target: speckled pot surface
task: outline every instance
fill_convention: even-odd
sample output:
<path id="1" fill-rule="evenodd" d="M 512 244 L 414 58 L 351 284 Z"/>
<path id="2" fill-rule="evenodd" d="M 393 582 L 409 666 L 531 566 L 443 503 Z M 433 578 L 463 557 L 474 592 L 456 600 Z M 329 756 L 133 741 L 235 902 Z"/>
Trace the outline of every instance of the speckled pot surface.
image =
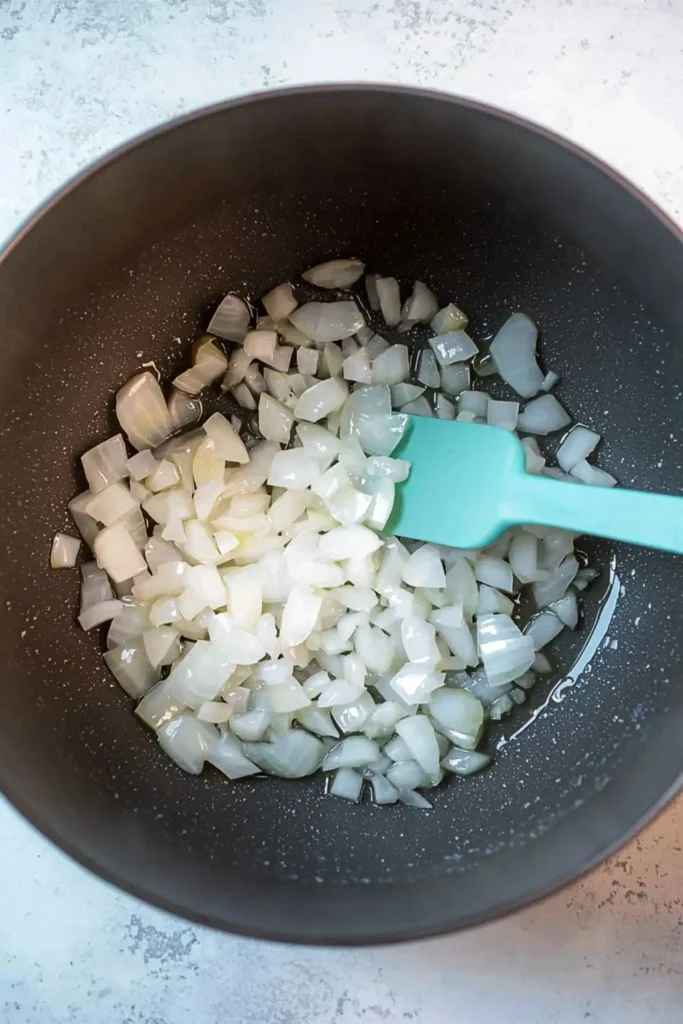
<path id="1" fill-rule="evenodd" d="M 408 286 L 416 276 L 470 312 L 473 336 L 486 337 L 512 310 L 525 310 L 540 324 L 544 362 L 563 375 L 558 394 L 576 418 L 605 433 L 601 464 L 628 486 L 676 493 L 683 479 L 681 388 L 683 375 L 683 247 L 675 228 L 633 189 L 589 156 L 517 119 L 465 100 L 395 88 L 331 87 L 272 93 L 212 108 L 154 132 L 95 166 L 47 205 L 0 256 L 0 304 L 2 469 L 0 594 L 5 612 L 0 642 L 0 786 L 17 807 L 51 839 L 104 878 L 181 915 L 231 931 L 299 942 L 381 942 L 434 934 L 489 919 L 544 895 L 585 870 L 629 836 L 676 790 L 683 763 L 683 705 L 679 648 L 683 562 L 669 555 L 591 541 L 584 546 L 604 572 L 586 598 L 584 624 L 552 647 L 556 672 L 489 739 L 496 763 L 479 777 L 451 781 L 433 793 L 434 811 L 349 805 L 323 796 L 322 780 L 227 782 L 213 770 L 188 778 L 166 759 L 103 667 L 99 640 L 74 627 L 78 586 L 74 574 L 49 572 L 49 543 L 55 529 L 69 527 L 65 503 L 81 486 L 77 456 L 113 430 L 113 391 L 145 361 L 155 359 L 164 373 L 180 366 L 213 305 L 229 288 L 254 296 L 330 254 L 354 254 Z"/>

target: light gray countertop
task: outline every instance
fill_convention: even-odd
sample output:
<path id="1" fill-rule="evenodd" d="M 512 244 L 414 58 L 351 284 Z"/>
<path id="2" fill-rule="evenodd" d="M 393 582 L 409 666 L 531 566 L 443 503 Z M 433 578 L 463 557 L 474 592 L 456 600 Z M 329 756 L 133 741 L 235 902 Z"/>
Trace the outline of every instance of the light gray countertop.
<path id="1" fill-rule="evenodd" d="M 674 0 L 494 0 L 233 0 L 0 0 L 0 238 L 66 177 L 109 148 L 153 124 L 201 105 L 258 88 L 315 81 L 390 81 L 442 88 L 504 105 L 567 134 L 610 161 L 680 219 L 683 209 L 683 4 Z M 0 865 L 3 879 L 0 920 L 0 1022 L 8 1024 L 337 1024 L 408 1021 L 423 1024 L 633 1024 L 680 1019 L 683 996 L 683 804 L 680 800 L 623 852 L 572 888 L 513 918 L 455 937 L 387 949 L 351 951 L 310 950 L 251 942 L 193 927 L 113 890 L 64 858 L 5 805 L 0 803 Z"/>

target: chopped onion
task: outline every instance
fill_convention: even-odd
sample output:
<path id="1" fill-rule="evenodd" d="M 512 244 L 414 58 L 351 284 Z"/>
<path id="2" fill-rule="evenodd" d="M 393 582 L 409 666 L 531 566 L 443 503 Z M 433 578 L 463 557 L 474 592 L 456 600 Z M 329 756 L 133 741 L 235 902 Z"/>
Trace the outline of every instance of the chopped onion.
<path id="1" fill-rule="evenodd" d="M 436 388 L 440 387 L 440 377 L 439 370 L 434 353 L 431 349 L 423 349 L 420 354 L 418 372 L 418 379 L 424 384 L 429 387 Z M 418 397 L 417 394 L 410 397 Z"/>
<path id="2" fill-rule="evenodd" d="M 297 401 L 294 411 L 295 418 L 316 422 L 342 408 L 348 397 L 348 387 L 345 382 L 336 378 L 329 378 L 313 385 L 305 391 Z"/>
<path id="3" fill-rule="evenodd" d="M 430 326 L 436 335 L 448 333 L 461 330 L 467 326 L 468 318 L 466 314 L 455 305 L 451 303 L 447 306 L 439 310 L 432 320 Z"/>
<path id="4" fill-rule="evenodd" d="M 530 636 L 522 634 L 508 615 L 498 615 L 480 616 L 477 621 L 477 637 L 485 672 L 492 685 L 499 685 L 513 680 L 531 667 L 535 653 L 533 641 Z"/>
<path id="5" fill-rule="evenodd" d="M 594 451 L 601 439 L 599 434 L 581 425 L 576 425 L 563 439 L 557 451 L 557 460 L 562 470 L 570 473 L 578 463 L 586 459 Z"/>
<path id="6" fill-rule="evenodd" d="M 329 289 L 349 289 L 363 274 L 366 265 L 356 259 L 335 259 L 317 265 L 302 273 L 303 279 L 314 286 Z"/>
<path id="7" fill-rule="evenodd" d="M 236 343 L 242 343 L 247 333 L 250 317 L 249 307 L 239 297 L 233 294 L 228 294 L 221 302 L 214 313 L 208 327 L 209 333 Z"/>
<path id="8" fill-rule="evenodd" d="M 225 417 L 220 413 L 214 413 L 204 424 L 204 429 L 214 445 L 216 455 L 225 461 L 243 464 L 249 462 L 249 455 L 243 442 L 239 435 Z"/>
<path id="9" fill-rule="evenodd" d="M 95 539 L 93 546 L 93 551 L 99 567 L 105 570 L 116 584 L 130 579 L 146 570 L 147 566 L 131 535 L 123 524 L 118 523 L 102 530 Z"/>
<path id="10" fill-rule="evenodd" d="M 50 558 L 50 565 L 52 569 L 71 568 L 75 566 L 81 545 L 81 541 L 68 535 L 61 533 L 56 533 L 53 539 Z"/>
<path id="11" fill-rule="evenodd" d="M 173 385 L 175 390 L 191 395 L 195 395 L 224 374 L 228 366 L 228 361 L 225 355 L 208 335 L 206 340 L 197 347 L 192 368 L 185 371 L 173 380 Z"/>
<path id="12" fill-rule="evenodd" d="M 532 589 L 535 602 L 538 608 L 542 608 L 560 599 L 564 594 L 574 579 L 580 566 L 573 554 L 567 556 L 561 563 L 557 569 L 549 573 L 547 577 L 534 583 Z"/>
<path id="13" fill-rule="evenodd" d="M 371 381 L 373 385 L 396 385 L 406 380 L 409 375 L 409 359 L 407 346 L 401 345 L 392 345 L 374 359 L 372 363 L 372 377 Z"/>
<path id="14" fill-rule="evenodd" d="M 399 285 L 395 278 L 391 277 L 384 278 L 380 277 L 375 277 L 375 284 L 380 310 L 387 326 L 394 327 L 398 325 L 401 318 L 401 305 Z"/>
<path id="15" fill-rule="evenodd" d="M 516 429 L 518 419 L 519 407 L 519 403 L 515 402 L 499 401 L 491 399 L 487 403 L 486 414 L 488 424 L 512 431 Z"/>
<path id="16" fill-rule="evenodd" d="M 144 696 L 159 680 L 159 672 L 150 663 L 143 646 L 140 636 L 121 646 L 114 647 L 105 653 L 104 660 L 107 666 L 119 684 L 129 696 L 136 700 Z"/>
<path id="17" fill-rule="evenodd" d="M 440 366 L 439 369 L 442 390 L 447 394 L 455 397 L 459 396 L 462 392 L 468 390 L 470 386 L 470 370 L 469 366 L 462 363 L 454 363 L 448 366 Z"/>
<path id="18" fill-rule="evenodd" d="M 115 618 L 120 612 L 123 606 L 121 600 L 107 600 L 94 605 L 84 612 L 80 614 L 78 620 L 81 627 L 85 632 L 91 629 Z"/>
<path id="19" fill-rule="evenodd" d="M 612 475 L 590 464 L 584 458 L 571 469 L 571 475 L 583 483 L 593 486 L 611 487 L 616 485 L 617 481 Z"/>
<path id="20" fill-rule="evenodd" d="M 315 342 L 324 343 L 337 341 L 350 336 L 364 326 L 364 320 L 355 302 L 351 301 L 341 301 L 330 303 L 311 302 L 297 309 L 290 317 L 291 322 L 304 334 Z"/>
<path id="21" fill-rule="evenodd" d="M 82 466 L 87 479 L 90 490 L 94 495 L 104 490 L 110 485 L 124 479 L 129 475 L 128 458 L 124 440 L 121 433 L 107 439 L 85 453 L 81 459 Z"/>
<path id="22" fill-rule="evenodd" d="M 285 444 L 289 443 L 294 416 L 291 410 L 267 394 L 261 394 L 259 401 L 259 430 L 265 439 Z"/>
<path id="23" fill-rule="evenodd" d="M 556 398 L 552 395 L 545 394 L 528 403 L 518 418 L 517 425 L 519 430 L 532 434 L 543 435 L 557 431 L 569 425 L 571 421 L 569 416 Z"/>
<path id="24" fill-rule="evenodd" d="M 561 632 L 564 627 L 563 621 L 551 611 L 542 611 L 532 619 L 525 631 L 525 635 L 533 641 L 535 651 L 539 650 L 553 639 Z"/>
<path id="25" fill-rule="evenodd" d="M 171 418 L 158 381 L 149 371 L 132 377 L 116 394 L 116 415 L 132 446 L 138 450 L 157 447 L 170 435 L 173 429 Z"/>
<path id="26" fill-rule="evenodd" d="M 438 302 L 435 296 L 427 286 L 422 281 L 415 281 L 411 297 L 405 302 L 402 312 L 402 324 L 406 330 L 415 323 L 419 322 L 426 323 L 436 317 L 438 309 Z"/>
<path id="27" fill-rule="evenodd" d="M 541 387 L 544 377 L 536 361 L 537 327 L 530 318 L 520 313 L 514 313 L 502 326 L 491 343 L 490 353 L 503 380 L 523 397 L 529 398 L 537 394 Z"/>
<path id="28" fill-rule="evenodd" d="M 465 690 L 445 687 L 433 692 L 428 709 L 431 716 L 440 732 L 456 745 L 472 751 L 478 743 L 483 728 L 484 716 L 482 703 L 471 693 Z"/>
<path id="29" fill-rule="evenodd" d="M 273 289 L 263 296 L 261 301 L 269 317 L 275 322 L 286 320 L 297 309 L 297 302 L 294 296 L 292 286 L 288 282 L 284 282 Z"/>
<path id="30" fill-rule="evenodd" d="M 438 361 L 441 366 L 448 366 L 454 363 L 465 361 L 478 353 L 478 348 L 464 330 L 460 330 L 441 334 L 429 339 L 429 343 Z"/>

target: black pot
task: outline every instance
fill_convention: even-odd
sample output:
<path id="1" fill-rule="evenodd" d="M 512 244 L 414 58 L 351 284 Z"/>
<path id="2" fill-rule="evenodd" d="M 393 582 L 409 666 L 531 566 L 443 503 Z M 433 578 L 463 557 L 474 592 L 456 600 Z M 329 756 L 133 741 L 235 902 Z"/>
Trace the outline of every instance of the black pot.
<path id="1" fill-rule="evenodd" d="M 231 287 L 255 296 L 328 255 L 356 255 L 408 286 L 416 276 L 469 312 L 475 338 L 494 330 L 514 309 L 528 312 L 541 326 L 545 363 L 562 374 L 561 396 L 576 418 L 606 433 L 602 462 L 627 486 L 673 492 L 682 487 L 683 251 L 680 234 L 652 204 L 594 158 L 519 119 L 469 101 L 399 88 L 350 86 L 285 91 L 240 100 L 192 115 L 137 140 L 70 183 L 13 239 L 0 261 L 0 320 L 3 468 L 0 496 L 2 630 L 0 634 L 0 787 L 18 809 L 61 848 L 110 882 L 187 918 L 243 934 L 302 942 L 351 943 L 389 941 L 436 934 L 496 917 L 558 888 L 593 865 L 631 835 L 676 791 L 683 762 L 683 703 L 679 648 L 683 560 L 661 553 L 590 542 L 590 551 L 604 569 L 602 584 L 588 592 L 584 628 L 563 637 L 552 655 L 559 669 L 534 696 L 539 714 L 502 748 L 487 773 L 436 789 L 433 812 L 351 805 L 323 796 L 322 781 L 227 780 L 211 770 L 189 778 L 168 761 L 103 667 L 98 640 L 76 628 L 77 574 L 47 569 L 51 535 L 68 524 L 65 503 L 82 485 L 77 456 L 115 430 L 111 399 L 116 388 L 150 358 L 165 372 L 180 366 L 213 305 Z M 612 557 L 622 586 L 612 578 L 610 645 L 591 633 L 608 588 Z M 559 686 L 592 636 L 597 652 L 573 686 Z M 527 704 L 512 722 L 490 733 L 494 747 L 533 718 Z"/>

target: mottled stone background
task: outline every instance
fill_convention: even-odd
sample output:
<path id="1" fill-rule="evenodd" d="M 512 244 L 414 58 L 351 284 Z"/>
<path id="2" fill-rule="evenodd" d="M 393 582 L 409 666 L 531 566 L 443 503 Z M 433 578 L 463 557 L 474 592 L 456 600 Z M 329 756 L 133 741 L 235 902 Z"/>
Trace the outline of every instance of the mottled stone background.
<path id="1" fill-rule="evenodd" d="M 0 0 L 0 238 L 67 176 L 135 132 L 205 103 L 266 86 L 328 80 L 400 81 L 450 90 L 503 104 L 567 134 L 614 163 L 678 218 L 683 210 L 683 2 L 677 0 L 387 0 L 44 0 Z M 642 837 L 584 881 L 537 908 L 468 935 L 385 950 L 339 952 L 281 947 L 239 940 L 190 926 L 115 892 L 66 860 L 5 806 L 0 804 L 0 1023 L 17 1024 L 338 1024 L 413 1021 L 422 1024 L 642 1024 L 683 1019 L 682 804 L 669 809 Z"/>

